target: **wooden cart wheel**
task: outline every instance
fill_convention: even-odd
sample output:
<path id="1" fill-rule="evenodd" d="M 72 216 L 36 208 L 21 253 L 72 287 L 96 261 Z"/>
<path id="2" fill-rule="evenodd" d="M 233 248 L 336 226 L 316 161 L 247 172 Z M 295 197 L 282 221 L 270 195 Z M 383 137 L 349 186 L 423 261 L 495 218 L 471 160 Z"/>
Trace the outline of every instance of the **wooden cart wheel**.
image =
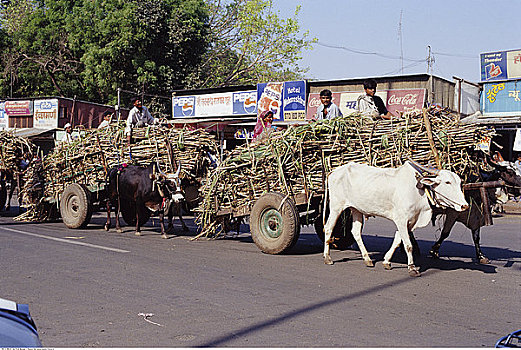
<path id="1" fill-rule="evenodd" d="M 300 233 L 299 213 L 292 199 L 288 198 L 281 193 L 268 193 L 260 197 L 255 203 L 250 214 L 250 225 L 252 238 L 257 246 L 262 252 L 270 254 L 279 254 L 288 251 L 298 240 Z"/>
<path id="2" fill-rule="evenodd" d="M 5 181 L 1 180 L 0 181 L 0 210 L 4 210 L 6 204 L 7 198 L 7 189 Z"/>
<path id="3" fill-rule="evenodd" d="M 344 250 L 350 247 L 355 241 L 354 237 L 353 237 L 351 232 L 352 226 L 352 217 L 350 209 L 345 209 L 342 213 L 338 219 L 336 224 L 333 230 L 333 235 L 334 241 L 330 246 L 335 249 Z M 314 223 L 315 231 L 320 240 L 324 242 L 325 235 L 324 230 L 323 216 L 319 215 L 316 219 Z M 326 221 L 329 215 L 329 211 L 330 210 L 326 209 Z"/>
<path id="4" fill-rule="evenodd" d="M 89 190 L 84 186 L 75 183 L 67 186 L 61 196 L 60 207 L 60 213 L 64 224 L 70 229 L 83 228 L 89 224 L 93 211 L 92 204 L 90 199 L 91 195 Z"/>
<path id="5" fill-rule="evenodd" d="M 136 207 L 135 203 L 127 202 L 122 200 L 120 204 L 121 206 L 121 214 L 123 219 L 128 226 L 136 226 Z M 145 225 L 148 221 L 151 215 L 150 210 L 146 209 L 140 217 L 140 226 Z"/>

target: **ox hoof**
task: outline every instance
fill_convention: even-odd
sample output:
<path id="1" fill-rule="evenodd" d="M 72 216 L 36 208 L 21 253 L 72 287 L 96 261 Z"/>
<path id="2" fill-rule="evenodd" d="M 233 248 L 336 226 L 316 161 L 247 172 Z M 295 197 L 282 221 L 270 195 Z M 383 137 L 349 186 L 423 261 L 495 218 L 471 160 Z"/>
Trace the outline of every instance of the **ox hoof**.
<path id="1" fill-rule="evenodd" d="M 432 258 L 434 258 L 438 259 L 439 257 L 439 251 L 434 250 L 430 250 L 430 252 L 429 253 Z"/>
<path id="2" fill-rule="evenodd" d="M 137 236 L 141 236 L 141 232 L 136 231 L 135 234 Z"/>
<path id="3" fill-rule="evenodd" d="M 163 234 L 160 236 L 164 239 L 167 239 L 169 237 L 165 234 Z"/>
<path id="4" fill-rule="evenodd" d="M 123 230 L 121 228 L 117 228 L 117 232 L 119 233 L 123 233 Z"/>
<path id="5" fill-rule="evenodd" d="M 324 258 L 324 263 L 328 265 L 333 265 L 333 262 L 330 256 L 328 256 Z"/>
<path id="6" fill-rule="evenodd" d="M 110 225 L 106 224 L 104 226 L 105 231 L 109 231 L 110 229 Z"/>
<path id="7" fill-rule="evenodd" d="M 480 264 L 489 264 L 490 262 L 490 261 L 487 257 L 483 256 L 478 259 L 478 260 Z"/>
<path id="8" fill-rule="evenodd" d="M 414 265 L 408 267 L 408 272 L 409 276 L 414 277 L 420 277 L 421 275 L 420 270 L 419 272 L 419 267 L 415 267 Z"/>
<path id="9" fill-rule="evenodd" d="M 372 260 L 364 260 L 365 265 L 368 267 L 374 267 L 374 264 Z"/>
<path id="10" fill-rule="evenodd" d="M 383 266 L 386 270 L 390 270 L 392 269 L 391 264 L 390 262 L 383 262 Z"/>

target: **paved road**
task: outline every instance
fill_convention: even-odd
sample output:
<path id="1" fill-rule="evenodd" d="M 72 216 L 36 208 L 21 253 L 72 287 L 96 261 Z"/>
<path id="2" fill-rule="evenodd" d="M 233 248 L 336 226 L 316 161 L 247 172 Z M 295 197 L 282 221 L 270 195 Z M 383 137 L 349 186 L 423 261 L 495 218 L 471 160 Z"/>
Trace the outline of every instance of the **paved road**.
<path id="1" fill-rule="evenodd" d="M 492 347 L 498 338 L 521 327 L 521 216 L 507 216 L 495 219 L 495 225 L 482 230 L 483 251 L 493 260 L 489 266 L 474 263 L 470 232 L 459 224 L 441 250 L 442 260 L 433 260 L 425 255 L 438 234 L 432 226 L 416 232 L 424 256 L 418 261 L 423 273 L 421 278 L 408 278 L 404 255 L 397 253 L 393 270 L 385 271 L 380 263 L 395 231 L 391 222 L 371 218 L 364 229 L 366 246 L 377 262 L 374 268 L 365 267 L 357 250 L 332 251 L 333 267 L 323 264 L 321 254 L 322 247 L 311 228 L 304 228 L 300 240 L 291 253 L 277 256 L 262 254 L 252 242 L 249 233 L 223 239 L 190 241 L 190 234 L 161 240 L 158 226 L 149 222 L 141 237 L 135 237 L 130 227 L 122 234 L 102 231 L 103 218 L 98 214 L 86 230 L 69 230 L 61 223 L 23 224 L 15 222 L 9 217 L 0 217 L 0 241 L 1 297 L 28 304 L 38 326 L 43 345 L 49 347 L 386 347 Z M 153 314 L 147 320 L 140 314 Z M 196 234 L 193 223 L 191 235 Z"/>

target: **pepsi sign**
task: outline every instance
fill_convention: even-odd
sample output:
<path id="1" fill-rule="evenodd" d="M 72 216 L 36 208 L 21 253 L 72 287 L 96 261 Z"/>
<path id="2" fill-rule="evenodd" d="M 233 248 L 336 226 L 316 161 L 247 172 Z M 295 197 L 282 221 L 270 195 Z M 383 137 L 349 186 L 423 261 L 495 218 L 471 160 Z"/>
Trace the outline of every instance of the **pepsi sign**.
<path id="1" fill-rule="evenodd" d="M 191 117 L 195 116 L 195 103 L 196 99 L 195 96 L 182 96 L 178 97 L 173 97 L 172 102 L 173 117 L 176 118 Z"/>
<path id="2" fill-rule="evenodd" d="M 251 91 L 235 92 L 233 94 L 233 114 L 236 115 L 253 114 L 253 115 L 257 114 L 257 93 L 256 89 Z"/>

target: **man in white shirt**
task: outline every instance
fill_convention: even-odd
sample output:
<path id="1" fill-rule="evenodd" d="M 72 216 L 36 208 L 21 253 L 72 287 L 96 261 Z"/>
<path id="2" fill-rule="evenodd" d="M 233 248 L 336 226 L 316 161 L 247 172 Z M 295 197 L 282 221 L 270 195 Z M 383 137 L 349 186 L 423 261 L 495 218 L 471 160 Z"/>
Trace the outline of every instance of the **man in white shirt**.
<path id="1" fill-rule="evenodd" d="M 325 89 L 320 92 L 320 96 L 321 104 L 317 107 L 317 111 L 314 116 L 314 120 L 322 120 L 331 119 L 343 116 L 340 110 L 336 104 L 332 102 L 332 93 L 329 89 Z"/>
<path id="2" fill-rule="evenodd" d="M 375 118 L 390 119 L 393 117 L 393 114 L 388 111 L 383 100 L 379 96 L 375 95 L 376 91 L 377 84 L 374 79 L 366 79 L 363 84 L 365 93 L 359 96 L 357 100 L 357 109 L 359 113 Z"/>
<path id="3" fill-rule="evenodd" d="M 147 107 L 143 106 L 140 98 L 137 97 L 132 100 L 134 107 L 132 108 L 126 121 L 125 135 L 127 135 L 128 144 L 130 144 L 131 136 L 133 128 L 139 128 L 159 123 L 159 119 L 152 117 Z"/>
<path id="4" fill-rule="evenodd" d="M 63 143 L 71 143 L 73 142 L 72 133 L 72 127 L 70 123 L 66 123 L 64 127 L 65 131 L 65 135 L 62 140 Z"/>

